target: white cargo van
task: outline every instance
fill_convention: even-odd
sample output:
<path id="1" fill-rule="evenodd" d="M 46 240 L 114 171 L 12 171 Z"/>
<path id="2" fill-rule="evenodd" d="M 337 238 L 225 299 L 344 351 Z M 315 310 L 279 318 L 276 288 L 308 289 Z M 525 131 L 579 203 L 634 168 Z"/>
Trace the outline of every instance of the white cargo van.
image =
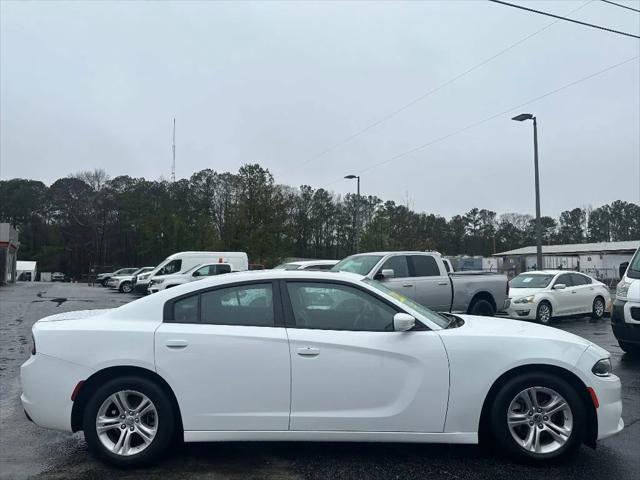
<path id="1" fill-rule="evenodd" d="M 205 252 L 180 252 L 169 256 L 163 261 L 152 271 L 146 274 L 138 276 L 137 283 L 149 285 L 150 280 L 156 278 L 185 272 L 198 265 L 216 263 L 230 264 L 232 271 L 244 271 L 248 270 L 248 255 L 244 252 Z"/>
<path id="2" fill-rule="evenodd" d="M 617 286 L 616 295 L 611 314 L 611 321 L 613 332 L 622 350 L 630 354 L 640 354 L 640 249 L 639 247 L 634 256 L 630 262 L 623 277 Z"/>

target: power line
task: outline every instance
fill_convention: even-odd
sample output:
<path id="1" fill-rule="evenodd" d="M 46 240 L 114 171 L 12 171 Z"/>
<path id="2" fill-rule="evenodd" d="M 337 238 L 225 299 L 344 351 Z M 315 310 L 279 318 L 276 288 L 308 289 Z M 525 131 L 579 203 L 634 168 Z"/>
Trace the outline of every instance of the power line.
<path id="1" fill-rule="evenodd" d="M 416 152 L 434 144 L 474 128 L 522 107 L 535 102 L 597 76 L 628 63 L 640 57 L 638 54 L 623 61 L 569 83 L 525 102 L 514 106 L 450 133 L 408 150 L 359 171 L 355 172 L 359 175 L 383 165 Z M 327 187 L 342 180 L 342 178 L 332 181 L 324 186 Z"/>
<path id="2" fill-rule="evenodd" d="M 499 0 L 488 0 L 488 1 L 516 8 L 535 13 L 540 14 L 559 19 L 590 27 L 618 34 L 635 38 L 640 39 L 640 36 L 624 32 L 611 29 L 605 27 L 576 20 L 542 11 L 529 8 L 519 5 L 513 4 Z"/>
<path id="3" fill-rule="evenodd" d="M 556 20 L 515 42 L 497 53 L 478 63 L 436 87 L 417 97 L 356 132 L 348 136 L 328 147 L 314 156 L 296 166 L 299 168 L 350 142 L 370 130 L 402 112 L 440 90 L 490 62 L 529 39 L 549 28 L 561 20 L 557 19 Z M 580 6 L 568 12 L 567 15 L 577 12 L 595 0 L 589 0 Z"/>
<path id="4" fill-rule="evenodd" d="M 607 0 L 601 0 L 602 2 L 607 3 L 613 5 L 640 13 L 640 10 L 624 5 L 620 4 Z"/>

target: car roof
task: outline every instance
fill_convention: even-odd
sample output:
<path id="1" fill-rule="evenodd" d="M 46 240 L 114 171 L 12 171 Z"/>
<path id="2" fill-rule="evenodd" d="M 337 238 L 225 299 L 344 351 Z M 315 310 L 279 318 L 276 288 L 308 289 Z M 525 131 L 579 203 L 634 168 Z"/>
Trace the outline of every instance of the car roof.
<path id="1" fill-rule="evenodd" d="M 312 270 L 258 270 L 256 271 L 244 271 L 206 277 L 196 282 L 190 282 L 181 286 L 159 292 L 153 295 L 158 295 L 166 291 L 168 292 L 175 291 L 179 288 L 185 293 L 201 289 L 207 286 L 212 286 L 230 284 L 240 282 L 258 281 L 284 279 L 323 280 L 340 280 L 354 283 L 366 278 L 359 274 L 344 272 L 318 271 Z"/>
<path id="2" fill-rule="evenodd" d="M 565 273 L 575 273 L 587 276 L 589 275 L 584 274 L 581 272 L 570 270 L 553 270 L 549 269 L 551 270 L 541 270 L 522 272 L 521 275 L 523 274 L 544 275 L 555 275 Z"/>
<path id="3" fill-rule="evenodd" d="M 414 251 L 385 251 L 367 252 L 363 252 L 356 254 L 350 256 L 357 256 L 376 255 L 383 256 L 391 254 L 414 255 L 418 254 L 425 255 L 432 255 L 441 256 L 440 253 L 432 251 L 418 251 L 412 250 Z"/>
<path id="4" fill-rule="evenodd" d="M 318 265 L 335 264 L 339 262 L 338 260 L 306 260 L 302 261 L 295 261 L 287 262 L 284 264 L 289 265 L 298 265 L 302 266 L 318 264 Z"/>

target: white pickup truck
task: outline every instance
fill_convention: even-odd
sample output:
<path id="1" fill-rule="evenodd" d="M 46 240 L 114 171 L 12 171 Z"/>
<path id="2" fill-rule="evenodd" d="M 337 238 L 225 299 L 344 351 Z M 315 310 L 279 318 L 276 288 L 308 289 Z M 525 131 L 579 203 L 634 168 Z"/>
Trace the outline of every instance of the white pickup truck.
<path id="1" fill-rule="evenodd" d="M 404 251 L 406 252 L 376 252 L 353 255 L 344 259 L 333 267 L 331 271 L 343 271 L 357 273 L 382 282 L 388 288 L 404 295 L 425 306 L 437 311 L 446 312 L 463 312 L 475 315 L 493 316 L 497 311 L 503 311 L 508 305 L 508 278 L 504 275 L 495 273 L 473 272 L 451 272 L 447 270 L 440 254 L 435 252 Z"/>

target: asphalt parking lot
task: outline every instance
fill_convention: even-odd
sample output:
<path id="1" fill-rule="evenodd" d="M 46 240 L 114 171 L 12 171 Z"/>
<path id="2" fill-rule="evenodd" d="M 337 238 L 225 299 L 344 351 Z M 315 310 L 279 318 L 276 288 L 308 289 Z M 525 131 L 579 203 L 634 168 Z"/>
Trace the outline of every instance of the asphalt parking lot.
<path id="1" fill-rule="evenodd" d="M 608 318 L 596 322 L 586 318 L 564 320 L 555 326 L 589 339 L 611 352 L 615 373 L 622 378 L 625 429 L 621 434 L 600 442 L 596 451 L 584 446 L 577 456 L 561 464 L 535 467 L 510 462 L 499 455 L 476 446 L 407 444 L 317 443 L 212 443 L 181 446 L 162 463 L 152 468 L 133 471 L 119 471 L 98 462 L 88 453 L 82 434 L 71 435 L 42 429 L 32 424 L 25 418 L 20 404 L 19 366 L 29 357 L 31 325 L 41 317 L 65 311 L 116 307 L 137 298 L 99 287 L 90 287 L 83 284 L 57 284 L 33 282 L 14 285 L 0 288 L 0 478 L 85 479 L 136 478 L 191 479 L 236 479 L 259 478 L 278 479 L 319 478 L 400 479 L 422 478 L 437 479 L 546 479 L 640 479 L 640 360 L 623 354 L 612 334 Z"/>

